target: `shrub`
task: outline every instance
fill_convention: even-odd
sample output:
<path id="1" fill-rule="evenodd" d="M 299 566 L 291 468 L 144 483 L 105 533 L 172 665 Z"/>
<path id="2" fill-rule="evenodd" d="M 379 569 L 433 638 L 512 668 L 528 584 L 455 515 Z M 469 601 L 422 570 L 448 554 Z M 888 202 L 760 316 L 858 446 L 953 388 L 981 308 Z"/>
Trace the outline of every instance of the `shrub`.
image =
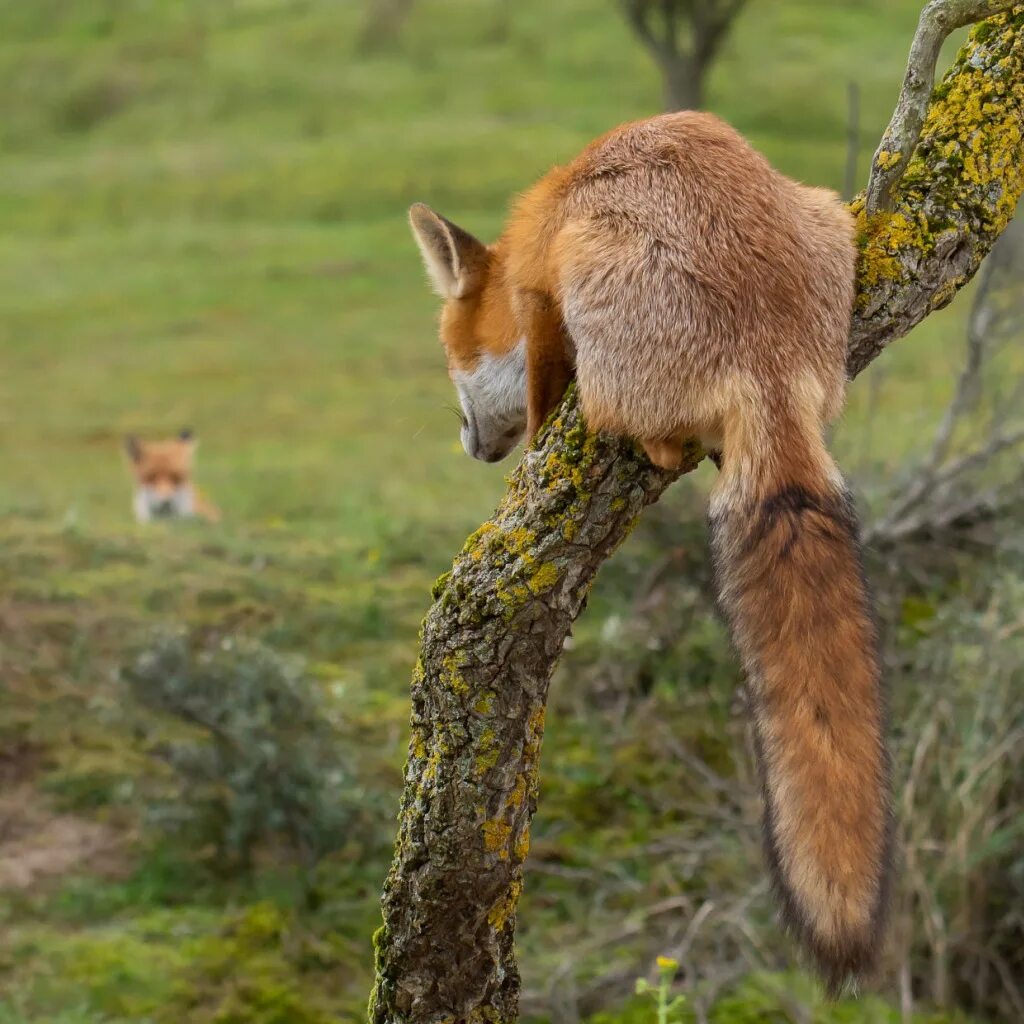
<path id="1" fill-rule="evenodd" d="M 179 634 L 160 636 L 121 672 L 132 695 L 144 705 L 172 716 L 185 732 L 156 748 L 170 765 L 177 783 L 148 809 L 151 822 L 215 854 L 219 867 L 236 870 L 250 867 L 255 849 L 261 844 L 283 843 L 297 852 L 308 866 L 342 846 L 360 819 L 365 802 L 341 752 L 341 739 L 319 688 L 305 673 L 299 661 L 285 658 L 256 643 L 229 638 L 206 648 Z"/>

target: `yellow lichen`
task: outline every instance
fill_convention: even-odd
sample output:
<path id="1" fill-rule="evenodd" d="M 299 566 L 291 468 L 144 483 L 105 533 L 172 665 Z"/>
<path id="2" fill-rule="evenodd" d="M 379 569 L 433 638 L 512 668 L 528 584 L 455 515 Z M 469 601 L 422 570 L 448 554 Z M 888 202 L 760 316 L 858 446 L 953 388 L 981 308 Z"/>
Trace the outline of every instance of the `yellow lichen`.
<path id="1" fill-rule="evenodd" d="M 527 725 L 528 731 L 535 736 L 540 736 L 543 732 L 546 714 L 546 708 L 544 704 L 539 704 L 530 715 Z"/>
<path id="2" fill-rule="evenodd" d="M 925 224 L 917 218 L 912 218 L 902 211 L 883 213 L 868 219 L 862 203 L 855 212 L 858 235 L 861 239 L 859 286 L 860 295 L 866 299 L 868 291 L 884 279 L 898 279 L 905 271 L 898 253 L 907 248 L 913 248 L 923 254 L 930 250 L 933 244 Z"/>
<path id="3" fill-rule="evenodd" d="M 962 275 L 948 280 L 936 290 L 935 294 L 931 298 L 930 305 L 932 309 L 938 309 L 943 307 L 948 304 L 965 281 L 965 277 Z"/>
<path id="4" fill-rule="evenodd" d="M 536 541 L 536 533 L 521 527 L 505 532 L 505 546 L 507 550 L 522 557 L 531 557 L 529 549 Z"/>
<path id="5" fill-rule="evenodd" d="M 559 570 L 557 565 L 551 561 L 541 565 L 531 576 L 528 582 L 528 586 L 533 595 L 538 595 L 551 589 L 559 579 Z"/>
<path id="6" fill-rule="evenodd" d="M 477 775 L 481 775 L 492 768 L 497 764 L 500 752 L 493 729 L 486 727 L 482 732 L 477 742 L 477 752 L 474 762 L 474 768 Z"/>
<path id="7" fill-rule="evenodd" d="M 448 655 L 442 661 L 442 670 L 440 674 L 440 682 L 462 697 L 469 693 L 470 687 L 461 674 L 460 670 L 463 664 L 462 658 L 452 655 Z"/>
<path id="8" fill-rule="evenodd" d="M 449 749 L 447 743 L 440 741 L 436 741 L 431 751 L 421 776 L 421 784 L 424 785 L 431 783 L 435 780 L 437 773 L 437 769 L 447 756 Z"/>
<path id="9" fill-rule="evenodd" d="M 482 829 L 484 846 L 487 851 L 498 855 L 500 859 L 505 860 L 509 859 L 508 843 L 511 833 L 511 826 L 504 821 L 493 819 L 483 822 Z"/>
<path id="10" fill-rule="evenodd" d="M 485 691 L 477 700 L 473 706 L 473 710 L 480 715 L 487 715 L 492 712 L 496 695 L 493 691 Z"/>
<path id="11" fill-rule="evenodd" d="M 515 843 L 513 853 L 517 862 L 522 863 L 525 861 L 529 851 L 530 839 L 530 828 L 527 824 L 523 828 Z"/>
<path id="12" fill-rule="evenodd" d="M 529 589 L 524 584 L 514 584 L 509 587 L 499 581 L 495 587 L 495 593 L 498 599 L 505 608 L 506 618 L 510 618 L 518 610 L 524 606 L 530 595 Z"/>
<path id="13" fill-rule="evenodd" d="M 1024 186 L 1024 146 L 1022 138 L 1024 83 L 1020 18 L 1003 14 L 978 26 L 932 97 L 919 144 L 900 185 L 894 212 L 866 219 L 862 199 L 851 204 L 860 243 L 859 304 L 868 305 L 877 286 L 886 281 L 903 281 L 934 247 L 937 236 L 950 228 L 964 234 L 980 258 L 1011 218 Z M 958 227 L 951 219 L 967 210 L 983 226 L 980 232 Z M 933 307 L 947 302 L 961 282 L 945 285 L 932 301 Z M 900 155 L 882 150 L 876 163 L 884 169 L 898 161 Z M 924 212 L 927 207 L 935 220 L 930 224 Z"/>
<path id="14" fill-rule="evenodd" d="M 900 153 L 883 150 L 879 150 L 876 156 L 876 165 L 883 170 L 887 169 L 899 163 L 902 157 Z"/>
<path id="15" fill-rule="evenodd" d="M 486 535 L 499 528 L 492 522 L 489 521 L 484 523 L 472 534 L 467 539 L 464 545 L 463 551 L 470 551 L 478 546 Z"/>
<path id="16" fill-rule="evenodd" d="M 488 914 L 488 922 L 495 930 L 499 931 L 503 929 L 507 921 L 514 916 L 522 890 L 522 881 L 516 878 L 509 886 L 508 890 L 492 907 Z"/>
<path id="17" fill-rule="evenodd" d="M 466 1024 L 505 1024 L 497 1010 L 489 1006 L 482 1006 L 472 1010 L 466 1020 Z"/>
<path id="18" fill-rule="evenodd" d="M 526 796 L 529 784 L 525 773 L 520 773 L 517 777 L 513 789 L 508 798 L 508 805 L 516 809 L 521 807 Z"/>

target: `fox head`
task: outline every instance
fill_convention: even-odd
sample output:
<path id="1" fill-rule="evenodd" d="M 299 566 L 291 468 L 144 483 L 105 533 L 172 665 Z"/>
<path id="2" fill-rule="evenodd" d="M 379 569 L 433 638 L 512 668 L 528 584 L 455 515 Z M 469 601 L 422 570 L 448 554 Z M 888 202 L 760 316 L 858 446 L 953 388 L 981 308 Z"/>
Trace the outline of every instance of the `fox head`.
<path id="1" fill-rule="evenodd" d="M 450 377 L 458 394 L 462 412 L 461 441 L 466 452 L 475 458 L 494 463 L 507 455 L 521 439 L 526 427 L 526 344 L 518 329 L 504 284 L 499 254 L 422 203 L 410 208 L 410 224 L 433 287 L 444 301 L 440 324 L 440 336 L 446 352 Z"/>
<path id="2" fill-rule="evenodd" d="M 136 482 L 133 504 L 134 513 L 138 521 L 147 522 L 153 519 L 189 517 L 195 513 L 195 496 L 192 483 L 192 474 L 196 441 L 191 431 L 185 429 L 174 439 L 150 442 L 144 442 L 133 436 L 125 438 L 125 446 Z"/>

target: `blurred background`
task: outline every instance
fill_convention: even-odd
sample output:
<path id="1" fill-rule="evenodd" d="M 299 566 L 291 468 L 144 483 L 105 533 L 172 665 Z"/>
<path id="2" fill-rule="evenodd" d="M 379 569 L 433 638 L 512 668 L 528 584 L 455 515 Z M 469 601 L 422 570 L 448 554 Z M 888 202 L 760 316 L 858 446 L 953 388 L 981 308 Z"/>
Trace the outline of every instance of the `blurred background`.
<path id="1" fill-rule="evenodd" d="M 789 175 L 850 194 L 859 189 L 899 88 L 919 0 L 756 0 L 707 6 L 729 16 L 695 48 L 708 55 L 695 69 L 684 2 L 674 36 L 657 3 L 604 0 L 0 0 L 0 1024 L 306 1024 L 364 1020 L 379 889 L 386 872 L 407 736 L 408 680 L 431 582 L 500 498 L 506 468 L 474 463 L 462 453 L 430 295 L 404 217 L 409 202 L 424 200 L 487 240 L 498 233 L 509 197 L 613 124 L 696 100 L 729 119 Z M 737 665 L 711 606 L 703 515 L 710 466 L 675 486 L 607 567 L 553 683 L 540 802 L 519 925 L 526 1021 L 604 1024 L 654 1021 L 651 999 L 633 992 L 660 954 L 679 961 L 680 1019 L 720 1022 L 1024 1021 L 1024 559 L 1021 548 L 1021 247 L 1012 228 L 972 287 L 884 355 L 857 383 L 833 445 L 860 498 L 891 683 L 901 855 L 892 931 L 878 993 L 831 1007 L 803 973 L 774 919 L 759 850 L 757 798 Z M 196 476 L 223 521 L 135 524 L 123 436 L 170 437 L 187 425 L 199 437 Z"/>

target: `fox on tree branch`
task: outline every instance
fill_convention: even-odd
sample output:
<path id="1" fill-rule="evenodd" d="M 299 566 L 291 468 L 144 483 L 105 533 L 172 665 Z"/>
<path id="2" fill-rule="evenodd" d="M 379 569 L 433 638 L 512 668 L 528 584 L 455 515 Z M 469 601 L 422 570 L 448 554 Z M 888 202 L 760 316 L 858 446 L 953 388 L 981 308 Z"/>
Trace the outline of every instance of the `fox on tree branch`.
<path id="1" fill-rule="evenodd" d="M 823 441 L 824 425 L 839 415 L 845 391 L 845 359 L 854 289 L 853 219 L 835 194 L 799 184 L 781 175 L 734 130 L 710 114 L 684 112 L 624 125 L 599 139 L 567 166 L 554 169 L 518 202 L 503 236 L 490 248 L 423 205 L 411 208 L 412 228 L 435 286 L 445 299 L 441 332 L 464 415 L 463 442 L 470 455 L 490 461 L 506 456 L 524 432 L 532 439 L 575 373 L 583 415 L 590 428 L 639 440 L 653 464 L 678 470 L 688 437 L 722 453 L 723 468 L 711 496 L 712 543 L 720 598 L 750 680 L 763 783 L 767 858 L 787 917 L 834 988 L 868 970 L 879 946 L 889 863 L 889 785 L 876 640 L 861 568 L 853 505 Z"/>

